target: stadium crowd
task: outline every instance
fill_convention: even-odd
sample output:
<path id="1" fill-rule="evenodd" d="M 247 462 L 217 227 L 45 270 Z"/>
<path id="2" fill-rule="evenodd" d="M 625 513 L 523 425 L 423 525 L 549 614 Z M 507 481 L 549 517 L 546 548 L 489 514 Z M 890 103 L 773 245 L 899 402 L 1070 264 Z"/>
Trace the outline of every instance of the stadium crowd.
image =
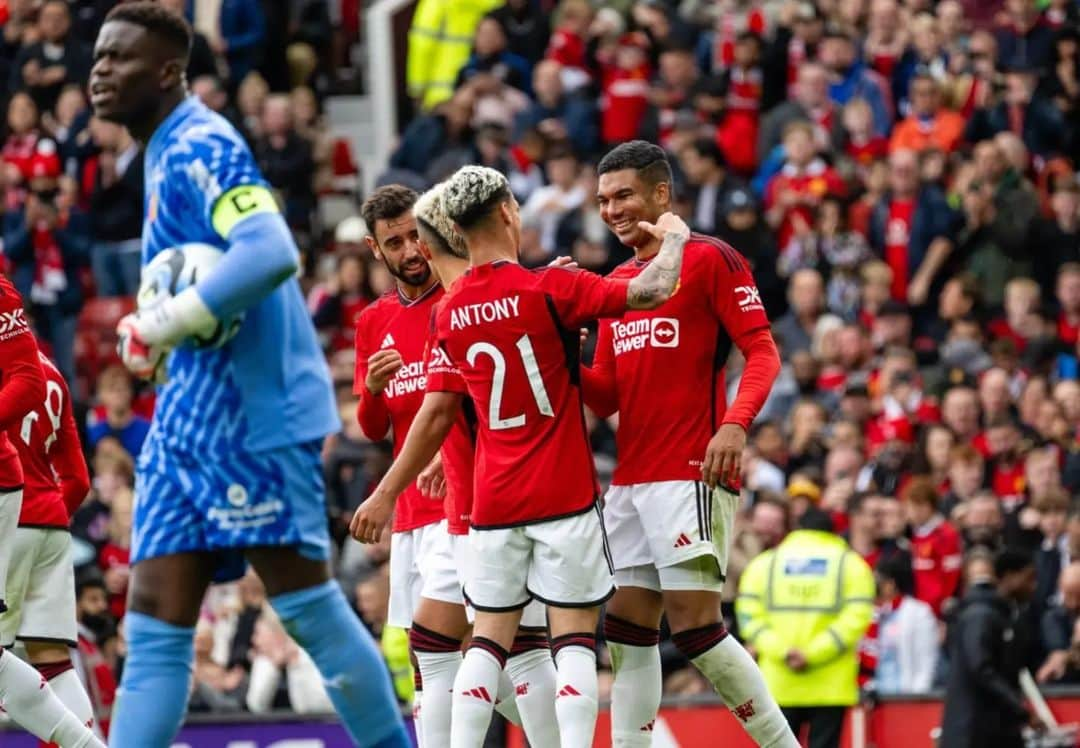
<path id="1" fill-rule="evenodd" d="M 535 266 L 565 254 L 592 271 L 607 272 L 630 256 L 605 227 L 595 203 L 595 163 L 608 147 L 637 136 L 662 145 L 672 156 L 679 212 L 695 230 L 724 239 L 750 260 L 783 357 L 782 373 L 751 434 L 743 465 L 743 505 L 724 602 L 732 631 L 739 573 L 759 552 L 776 547 L 810 506 L 830 514 L 833 527 L 878 572 L 878 616 L 860 647 L 863 683 L 877 693 L 924 692 L 945 682 L 944 634 L 969 585 L 987 577 L 990 554 L 1005 547 L 1025 549 L 1036 557 L 1037 592 L 1026 614 L 1035 633 L 1023 658 L 1043 683 L 1080 681 L 1080 443 L 1080 13 L 1074 0 L 829 0 L 782 2 L 626 0 L 597 7 L 584 0 L 474 0 L 454 13 L 454 34 L 437 34 L 450 0 L 420 0 L 411 30 L 407 80 L 414 110 L 379 182 L 426 187 L 471 162 L 505 172 L 523 209 L 522 262 Z M 7 115 L 0 173 L 4 199 L 3 261 L 31 307 L 36 330 L 82 402 L 94 489 L 72 524 L 80 545 L 79 613 L 99 704 L 107 706 L 123 652 L 122 635 L 134 462 L 147 429 L 153 395 L 114 363 L 112 328 L 136 292 L 143 201 L 141 155 L 125 131 L 90 117 L 84 91 L 94 33 L 111 3 L 11 0 L 1 9 L 0 80 L 7 80 Z M 346 539 L 348 519 L 390 463 L 390 449 L 364 439 L 354 418 L 352 329 L 360 309 L 391 287 L 391 277 L 364 246 L 365 227 L 358 217 L 324 226 L 316 206 L 353 168 L 319 116 L 344 59 L 332 52 L 356 37 L 356 8 L 347 2 L 229 0 L 188 8 L 199 32 L 188 77 L 194 94 L 229 118 L 248 138 L 306 255 L 305 288 L 337 385 L 344 429 L 324 447 L 329 519 L 340 547 L 335 569 L 363 619 L 382 639 L 403 702 L 412 696 L 404 633 L 384 628 L 388 545 L 363 547 Z M 198 634 L 194 710 L 326 710 L 313 668 L 272 617 L 257 577 L 211 593 Z M 664 647 L 665 694 L 696 694 L 711 688 L 673 647 Z M 600 475 L 611 474 L 615 425 L 588 416 Z M 736 353 L 726 372 L 734 389 L 740 368 Z"/>

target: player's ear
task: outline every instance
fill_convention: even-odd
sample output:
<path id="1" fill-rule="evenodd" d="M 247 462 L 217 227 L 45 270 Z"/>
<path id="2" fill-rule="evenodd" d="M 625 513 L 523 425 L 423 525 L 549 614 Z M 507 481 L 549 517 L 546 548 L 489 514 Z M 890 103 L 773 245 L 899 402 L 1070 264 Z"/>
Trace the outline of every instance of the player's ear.
<path id="1" fill-rule="evenodd" d="M 670 188 L 670 183 L 665 181 L 659 181 L 654 185 L 653 192 L 653 197 L 657 205 L 665 208 L 669 206 L 671 201 Z"/>
<path id="2" fill-rule="evenodd" d="M 162 66 L 160 73 L 160 82 L 162 90 L 170 90 L 180 86 L 186 86 L 185 65 L 183 60 L 179 59 L 172 59 L 165 62 Z"/>
<path id="3" fill-rule="evenodd" d="M 364 240 L 370 250 L 377 259 L 381 259 L 382 256 L 377 243 L 373 237 L 369 235 L 370 236 L 365 236 Z"/>

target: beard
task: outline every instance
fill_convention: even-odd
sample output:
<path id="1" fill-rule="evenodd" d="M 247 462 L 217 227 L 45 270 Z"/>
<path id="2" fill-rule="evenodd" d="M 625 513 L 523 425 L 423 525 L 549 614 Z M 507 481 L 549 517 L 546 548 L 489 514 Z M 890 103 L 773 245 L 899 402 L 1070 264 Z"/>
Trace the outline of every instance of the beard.
<path id="1" fill-rule="evenodd" d="M 431 276 L 431 269 L 427 262 L 422 262 L 418 268 L 405 271 L 400 267 L 395 267 L 389 262 L 384 259 L 384 263 L 389 273 L 396 279 L 410 286 L 419 287 L 425 285 Z"/>

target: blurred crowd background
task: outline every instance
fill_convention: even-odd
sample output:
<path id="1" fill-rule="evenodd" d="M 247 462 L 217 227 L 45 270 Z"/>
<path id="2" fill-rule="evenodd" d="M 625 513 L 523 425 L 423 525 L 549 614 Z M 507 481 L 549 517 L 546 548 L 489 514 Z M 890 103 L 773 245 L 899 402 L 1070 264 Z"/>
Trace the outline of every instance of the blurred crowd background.
<path id="1" fill-rule="evenodd" d="M 991 554 L 1008 546 L 1035 556 L 1038 591 L 1025 613 L 1035 634 L 1022 658 L 1042 682 L 1080 682 L 1080 447 L 1080 161 L 1080 8 L 1074 0 L 763 0 L 624 0 L 596 5 L 584 0 L 420 0 L 410 25 L 406 71 L 408 107 L 398 145 L 376 181 L 424 188 L 470 162 L 504 171 L 523 207 L 523 263 L 536 266 L 566 254 L 591 271 L 606 272 L 630 256 L 605 228 L 595 203 L 595 164 L 610 146 L 639 136 L 667 148 L 676 172 L 675 207 L 694 229 L 727 240 L 751 262 L 782 353 L 783 371 L 751 434 L 744 461 L 743 506 L 724 601 L 731 628 L 739 573 L 754 556 L 778 544 L 811 506 L 825 512 L 854 550 L 879 570 L 879 617 L 860 647 L 863 684 L 880 693 L 925 692 L 944 683 L 946 627 L 971 581 L 992 577 Z M 125 131 L 90 117 L 85 92 L 92 42 L 109 0 L 0 1 L 0 74 L 7 100 L 0 173 L 3 202 L 3 262 L 29 303 L 36 330 L 79 399 L 93 492 L 75 519 L 85 653 L 97 671 L 102 705 L 123 661 L 122 631 L 134 465 L 152 410 L 152 392 L 132 381 L 115 360 L 113 328 L 137 289 L 142 209 L 142 154 Z M 161 0 L 187 13 L 198 32 L 188 75 L 193 94 L 231 120 L 250 142 L 306 257 L 302 283 L 336 381 L 344 429 L 325 444 L 328 519 L 339 550 L 334 566 L 359 615 L 382 639 L 404 703 L 412 686 L 403 633 L 385 629 L 387 546 L 363 547 L 345 539 L 348 518 L 389 464 L 390 447 L 365 440 L 354 420 L 352 337 L 356 315 L 393 282 L 366 248 L 362 220 L 326 221 L 323 199 L 363 199 L 349 143 L 331 137 L 322 115 L 326 97 L 359 91 L 361 77 L 348 52 L 363 36 L 355 0 Z M 269 614 L 257 577 L 210 594 L 197 644 L 195 710 L 323 710 L 315 672 Z M 705 693 L 710 687 L 672 648 L 664 647 L 666 694 Z M 601 476 L 611 474 L 615 424 L 588 418 Z M 883 625 L 904 601 L 934 626 Z M 737 352 L 726 369 L 733 393 L 741 370 Z"/>

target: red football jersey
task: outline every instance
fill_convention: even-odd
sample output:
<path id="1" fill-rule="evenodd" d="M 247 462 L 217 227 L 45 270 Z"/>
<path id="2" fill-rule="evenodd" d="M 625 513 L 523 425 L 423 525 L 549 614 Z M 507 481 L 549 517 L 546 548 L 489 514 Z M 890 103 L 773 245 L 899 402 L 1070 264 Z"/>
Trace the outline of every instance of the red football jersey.
<path id="1" fill-rule="evenodd" d="M 24 490 L 19 525 L 26 527 L 45 527 L 66 529 L 72 515 L 85 498 L 90 486 L 89 474 L 83 454 L 67 385 L 56 367 L 43 355 L 39 354 L 46 381 L 46 399 L 25 416 L 20 425 L 8 428 L 8 435 L 18 452 L 24 475 Z"/>
<path id="2" fill-rule="evenodd" d="M 354 391 L 360 398 L 358 417 L 364 433 L 371 439 L 378 440 L 385 438 L 392 427 L 394 457 L 398 454 L 426 391 L 425 352 L 433 306 L 443 295 L 442 286 L 435 284 L 415 300 L 407 299 L 395 289 L 368 306 L 361 313 L 356 328 L 356 355 Z M 403 532 L 441 521 L 443 514 L 442 504 L 424 497 L 414 483 L 399 497 L 396 507 L 392 532 Z M 365 386 L 368 357 L 382 349 L 394 349 L 402 356 L 403 364 L 379 396 L 372 395 Z"/>
<path id="3" fill-rule="evenodd" d="M 446 487 L 444 511 L 448 524 L 448 532 L 452 535 L 464 535 L 468 533 L 473 496 L 474 470 L 476 447 L 477 425 L 476 412 L 472 400 L 465 397 L 455 421 L 440 450 Z M 427 390 L 433 392 L 466 392 L 467 388 L 460 372 L 443 349 L 437 345 L 433 328 L 427 359 Z M 440 310 L 437 304 L 435 314 Z"/>
<path id="4" fill-rule="evenodd" d="M 957 530 L 941 516 L 937 516 L 924 526 L 914 528 L 911 540 L 912 565 L 915 585 L 915 597 L 930 605 L 936 615 L 940 615 L 943 602 L 955 594 L 962 572 L 962 540 Z"/>
<path id="5" fill-rule="evenodd" d="M 685 248 L 680 281 L 674 296 L 656 310 L 627 312 L 621 319 L 601 323 L 593 368 L 598 379 L 612 384 L 617 393 L 619 421 L 616 437 L 618 459 L 612 481 L 616 486 L 673 480 L 698 480 L 707 445 L 724 418 L 726 407 L 723 368 L 735 339 L 769 325 L 755 282 L 745 261 L 734 249 L 720 241 L 694 233 Z M 615 269 L 610 277 L 629 279 L 639 274 L 649 263 L 632 259 Z"/>
<path id="6" fill-rule="evenodd" d="M 0 493 L 16 490 L 23 485 L 24 478 L 17 450 L 6 434 L 12 427 L 19 428 L 26 414 L 44 398 L 44 379 L 39 361 L 38 349 L 26 318 L 21 299 L 7 278 L 0 274 Z"/>
<path id="7" fill-rule="evenodd" d="M 626 308 L 627 281 L 605 279 L 587 272 L 553 268 L 530 271 L 513 262 L 501 261 L 473 268 L 454 284 L 436 316 L 437 345 L 460 370 L 461 382 L 440 381 L 441 388 L 470 395 L 479 417 L 471 526 L 481 529 L 519 525 L 569 516 L 591 509 L 597 497 L 596 477 L 583 415 L 579 378 L 579 326 L 596 318 L 621 314 Z"/>

